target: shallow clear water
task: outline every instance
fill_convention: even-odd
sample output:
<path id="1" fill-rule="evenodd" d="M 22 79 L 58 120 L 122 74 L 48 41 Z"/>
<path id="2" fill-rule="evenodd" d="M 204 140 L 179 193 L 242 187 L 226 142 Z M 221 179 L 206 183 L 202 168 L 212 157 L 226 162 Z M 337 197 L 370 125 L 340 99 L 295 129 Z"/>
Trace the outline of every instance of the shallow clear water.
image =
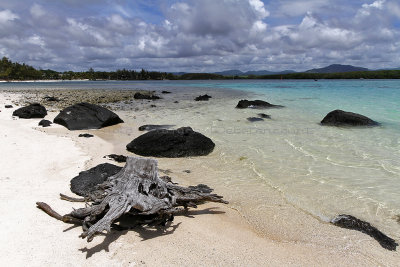
<path id="1" fill-rule="evenodd" d="M 249 98 L 266 100 L 271 103 L 286 106 L 280 109 L 254 110 L 250 109 L 238 110 L 234 108 L 239 99 L 220 99 L 214 97 L 208 103 L 198 103 L 176 110 L 172 108 L 166 113 L 162 110 L 154 110 L 151 114 L 144 112 L 147 123 L 175 124 L 179 126 L 190 126 L 212 138 L 217 145 L 216 151 L 209 157 L 207 168 L 212 169 L 220 174 L 219 180 L 213 182 L 232 194 L 230 198 L 239 202 L 245 199 L 250 193 L 248 189 L 251 184 L 255 213 L 260 211 L 264 196 L 262 191 L 268 187 L 277 191 L 291 204 L 325 221 L 329 220 L 339 213 L 351 214 L 371 222 L 396 238 L 400 238 L 400 225 L 396 216 L 400 214 L 400 80 L 350 80 L 288 81 L 241 80 L 237 81 L 171 81 L 149 82 L 97 82 L 17 84 L 7 85 L 16 88 L 80 88 L 141 89 L 179 91 L 196 91 L 200 93 L 222 89 L 247 91 Z M 324 127 L 318 124 L 326 114 L 335 109 L 340 109 L 363 114 L 381 123 L 380 127 L 366 128 L 350 128 Z M 256 116 L 259 111 L 271 115 L 272 119 L 253 123 L 247 122 L 246 117 Z M 0 84 L 0 89 L 5 88 L 7 84 Z M 254 194 L 254 188 L 258 188 L 259 192 Z M 195 164 L 204 164 L 196 161 Z"/>

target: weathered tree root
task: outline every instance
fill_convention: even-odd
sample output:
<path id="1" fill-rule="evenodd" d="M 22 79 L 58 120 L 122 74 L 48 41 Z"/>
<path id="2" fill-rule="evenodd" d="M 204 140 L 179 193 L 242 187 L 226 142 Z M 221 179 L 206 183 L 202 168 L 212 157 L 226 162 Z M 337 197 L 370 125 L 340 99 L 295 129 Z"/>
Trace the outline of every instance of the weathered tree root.
<path id="1" fill-rule="evenodd" d="M 72 198 L 61 194 L 62 199 L 75 202 L 84 200 L 93 204 L 87 207 L 74 210 L 70 213 L 62 216 L 53 210 L 45 203 L 41 202 L 37 202 L 37 206 L 51 216 L 66 223 L 70 223 L 82 225 L 83 231 L 80 237 L 85 238 L 89 242 L 98 234 L 104 231 L 109 232 L 114 223 L 124 215 L 129 216 L 132 220 L 133 225 L 164 225 L 168 222 L 173 220 L 174 214 L 190 207 L 194 207 L 207 201 L 223 203 L 227 204 L 228 202 L 222 199 L 222 196 L 210 193 L 214 190 L 205 185 L 182 187 L 175 184 L 167 177 L 158 178 L 157 160 L 135 157 L 128 157 L 126 164 L 122 170 L 115 175 L 108 178 L 106 182 L 97 186 L 93 192 L 83 199 Z"/>

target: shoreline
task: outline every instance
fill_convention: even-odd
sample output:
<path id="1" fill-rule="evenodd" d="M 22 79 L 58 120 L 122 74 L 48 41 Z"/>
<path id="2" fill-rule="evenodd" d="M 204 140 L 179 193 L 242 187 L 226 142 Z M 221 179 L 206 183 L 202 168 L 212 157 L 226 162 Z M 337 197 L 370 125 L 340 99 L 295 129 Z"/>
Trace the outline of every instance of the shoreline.
<path id="1" fill-rule="evenodd" d="M 101 255 L 105 257 L 103 260 L 107 262 L 111 253 L 113 259 L 128 266 L 132 263 L 148 265 L 160 264 L 167 265 L 195 263 L 202 265 L 216 265 L 221 263 L 235 265 L 262 265 L 268 262 L 272 265 L 345 265 L 350 259 L 354 265 L 393 265 L 398 259 L 398 252 L 388 252 L 378 246 L 375 240 L 358 232 L 341 229 L 318 220 L 296 208 L 287 206 L 276 192 L 269 198 L 264 200 L 270 207 L 268 212 L 262 215 L 265 220 L 272 219 L 269 225 L 272 229 L 269 234 L 263 235 L 250 225 L 248 216 L 238 212 L 234 202 L 226 206 L 213 203 L 204 205 L 190 211 L 194 218 L 183 216 L 176 216 L 171 234 L 158 233 L 148 229 L 111 234 L 110 252 L 95 253 L 88 259 L 94 259 Z M 101 157 L 110 154 L 127 154 L 124 147 L 127 139 L 132 139 L 140 133 L 124 126 L 133 123 L 135 129 L 142 123 L 152 118 L 150 114 L 141 117 L 150 104 L 144 103 L 134 116 L 127 111 L 117 111 L 123 120 L 127 120 L 124 124 L 96 130 L 81 131 L 95 134 L 95 138 L 76 138 L 80 131 L 69 131 L 62 127 L 36 128 L 32 120 L 9 121 L 6 127 L 16 127 L 11 123 L 18 123 L 17 127 L 9 132 L 16 131 L 25 125 L 36 129 L 26 129 L 29 133 L 38 132 L 45 132 L 46 136 L 41 136 L 41 142 L 48 142 L 47 138 L 55 140 L 61 137 L 69 146 L 71 141 L 89 158 L 85 160 L 84 168 L 87 169 L 103 162 L 117 164 Z M 173 180 L 184 185 L 201 181 L 203 176 L 209 174 L 217 179 L 219 174 L 209 169 L 205 174 L 203 165 L 207 157 L 201 157 L 197 159 L 158 159 L 160 169 L 171 169 Z M 83 241 L 68 231 L 63 234 L 61 230 L 52 237 L 59 241 L 69 237 L 78 251 Z M 41 227 L 56 225 L 58 229 L 69 227 L 44 214 L 35 212 L 40 219 L 48 221 L 49 225 L 42 225 Z M 71 172 L 63 177 L 63 192 L 67 192 L 69 181 L 73 176 Z M 47 200 L 49 204 L 57 203 L 57 194 L 62 192 L 47 192 L 53 196 Z M 54 171 L 45 175 L 52 176 L 64 168 L 57 165 L 48 167 Z M 75 204 L 64 202 L 62 206 L 67 213 Z M 187 163 L 191 168 L 191 175 L 184 174 L 182 171 Z M 222 186 L 209 184 L 218 193 L 223 190 Z M 32 229 L 35 236 L 48 229 Z M 284 222 L 290 218 L 293 222 L 276 225 L 277 222 Z M 68 165 L 69 158 L 60 160 Z M 10 151 L 11 160 L 17 156 Z M 52 118 L 56 113 L 51 113 L 46 119 Z M 2 124 L 5 113 L 1 112 Z M 46 181 L 52 177 L 42 177 Z M 101 237 L 95 237 L 96 243 Z M 81 229 L 74 229 L 75 234 Z M 156 250 L 158 257 L 153 257 Z M 182 101 L 181 105 L 188 105 Z M 180 166 L 177 162 L 184 162 Z M 46 167 L 46 162 L 41 163 Z M 135 254 L 130 253 L 133 249 Z M 73 164 L 69 163 L 72 169 Z"/>

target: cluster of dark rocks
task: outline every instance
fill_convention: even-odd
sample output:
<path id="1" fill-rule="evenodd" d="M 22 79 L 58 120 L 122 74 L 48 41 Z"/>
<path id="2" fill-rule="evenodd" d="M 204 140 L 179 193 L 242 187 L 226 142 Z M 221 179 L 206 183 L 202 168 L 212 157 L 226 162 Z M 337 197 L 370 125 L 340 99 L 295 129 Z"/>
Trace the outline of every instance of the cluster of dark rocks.
<path id="1" fill-rule="evenodd" d="M 377 126 L 381 124 L 367 117 L 360 114 L 345 111 L 341 110 L 335 110 L 328 113 L 323 119 L 320 124 L 324 126 Z M 259 109 L 282 108 L 285 106 L 279 105 L 275 105 L 262 100 L 240 100 L 235 108 L 241 109 L 248 108 Z M 251 122 L 261 121 L 265 118 L 271 119 L 270 115 L 259 113 L 258 116 L 260 117 L 250 117 L 246 119 Z"/>
<path id="2" fill-rule="evenodd" d="M 208 101 L 211 97 L 212 99 L 212 97 L 206 94 L 205 95 L 201 95 L 195 98 L 194 100 L 197 101 Z"/>
<path id="3" fill-rule="evenodd" d="M 162 99 L 158 96 L 153 94 L 145 94 L 137 92 L 137 93 L 134 94 L 134 99 L 138 99 L 153 100 Z"/>
<path id="4" fill-rule="evenodd" d="M 168 130 L 175 125 L 141 125 L 138 131 L 148 131 L 134 139 L 126 146 L 127 150 L 141 156 L 162 157 L 175 158 L 207 155 L 213 151 L 215 146 L 214 141 L 189 127 L 183 127 L 173 130 Z M 64 126 L 70 130 L 78 130 L 95 129 L 123 123 L 122 119 L 115 113 L 101 106 L 87 103 L 79 103 L 63 109 L 55 118 L 53 122 Z M 81 196 L 87 196 L 96 190 L 96 185 L 100 184 L 120 171 L 122 167 L 111 164 L 105 163 L 82 172 L 71 180 L 71 191 Z M 332 220 L 332 224 L 346 228 L 360 231 L 374 237 L 385 249 L 395 250 L 398 244 L 393 240 L 368 223 L 360 220 L 350 215 L 341 215 Z M 340 110 L 334 110 L 326 115 L 320 123 L 324 126 L 376 126 L 380 124 L 369 118 L 359 114 Z M 38 103 L 34 103 L 18 109 L 13 112 L 13 116 L 26 119 L 35 118 L 44 118 L 47 114 L 46 108 Z M 249 108 L 258 109 L 283 108 L 284 106 L 276 105 L 260 100 L 240 100 L 236 108 L 240 109 Z M 152 100 L 159 99 L 158 95 L 135 93 L 135 99 L 143 99 Z M 253 122 L 272 118 L 268 114 L 260 113 L 255 117 L 250 117 L 246 120 Z M 112 154 L 105 156 L 118 162 L 126 162 L 127 156 Z M 39 125 L 45 127 L 51 126 L 52 122 L 47 120 L 40 120 Z M 198 101 L 207 101 L 211 96 L 203 95 L 194 99 Z M 45 101 L 59 101 L 59 99 L 51 97 L 45 97 Z M 80 134 L 79 137 L 92 137 L 92 134 Z M 162 93 L 166 94 L 171 92 L 163 91 Z M 12 108 L 11 104 L 5 108 Z M 190 173 L 189 169 L 184 172 Z"/>

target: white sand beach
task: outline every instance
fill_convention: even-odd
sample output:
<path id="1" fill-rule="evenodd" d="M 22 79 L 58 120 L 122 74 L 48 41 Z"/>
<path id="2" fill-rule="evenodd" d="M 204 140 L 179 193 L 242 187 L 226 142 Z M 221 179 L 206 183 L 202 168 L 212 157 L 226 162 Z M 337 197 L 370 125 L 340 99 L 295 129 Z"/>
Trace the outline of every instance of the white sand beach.
<path id="1" fill-rule="evenodd" d="M 77 137 L 81 131 L 70 131 L 59 125 L 53 125 L 49 128 L 36 127 L 40 119 L 14 119 L 11 112 L 16 108 L 5 109 L 4 104 L 10 104 L 18 95 L 0 92 L 0 131 L 2 156 L 0 162 L 1 212 L 0 262 L 5 266 L 191 266 L 342 266 L 398 266 L 400 259 L 399 252 L 386 251 L 372 238 L 359 232 L 339 228 L 321 221 L 306 213 L 280 201 L 266 203 L 273 206 L 270 212 L 259 216 L 278 231 L 273 235 L 260 234 L 232 204 L 206 204 L 190 210 L 187 215 L 176 216 L 171 228 L 163 229 L 141 228 L 98 236 L 90 243 L 80 238 L 81 227 L 65 224 L 50 217 L 37 208 L 35 202 L 40 201 L 48 203 L 60 214 L 64 214 L 81 205 L 59 199 L 59 193 L 73 196 L 69 188 L 69 181 L 80 172 L 103 162 L 111 162 L 102 156 L 114 153 L 121 154 L 125 143 L 118 146 L 105 140 L 104 135 L 119 140 L 117 136 L 112 135 L 115 126 L 102 129 L 97 135 L 95 130 L 88 131 L 96 137 L 86 139 Z M 159 160 L 159 167 L 163 169 L 182 169 L 180 160 L 164 160 Z M 191 178 L 175 171 L 172 176 L 176 182 L 190 186 Z M 200 167 L 190 166 L 193 175 L 202 175 Z M 57 114 L 52 112 L 45 118 L 51 120 Z M 200 176 L 193 180 L 201 180 Z"/>

